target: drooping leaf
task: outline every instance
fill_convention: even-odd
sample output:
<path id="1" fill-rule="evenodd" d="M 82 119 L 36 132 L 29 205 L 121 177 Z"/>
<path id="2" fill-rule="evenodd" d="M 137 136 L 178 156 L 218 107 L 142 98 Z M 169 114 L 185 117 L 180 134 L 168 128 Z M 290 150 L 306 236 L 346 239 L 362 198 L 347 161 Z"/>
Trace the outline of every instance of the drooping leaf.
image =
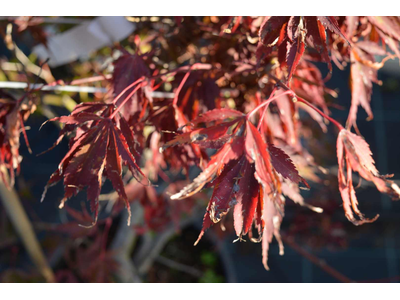
<path id="1" fill-rule="evenodd" d="M 291 43 L 289 42 L 287 45 L 287 60 L 288 72 L 287 81 L 289 82 L 293 75 L 296 68 L 299 63 L 301 58 L 303 55 L 305 49 L 304 36 L 303 34 L 299 34 L 297 38 Z"/>
<path id="2" fill-rule="evenodd" d="M 199 176 L 194 179 L 193 182 L 184 188 L 178 193 L 171 196 L 171 199 L 183 199 L 188 197 L 196 193 L 202 189 L 205 184 L 215 179 L 222 171 L 225 166 L 229 161 L 238 159 L 242 155 L 243 151 L 242 145 L 243 143 L 243 139 L 239 137 L 237 138 L 233 138 L 222 147 L 216 154 L 212 156 L 206 168 L 201 172 Z"/>
<path id="3" fill-rule="evenodd" d="M 264 193 L 264 204 L 262 218 L 264 222 L 264 226 L 262 238 L 262 248 L 263 264 L 266 270 L 269 270 L 268 263 L 268 255 L 269 245 L 272 241 L 273 235 L 277 240 L 280 247 L 280 255 L 283 255 L 283 245 L 281 240 L 279 231 L 283 216 L 284 212 L 284 202 L 278 195 L 272 198 L 268 194 Z"/>
<path id="4" fill-rule="evenodd" d="M 246 122 L 246 140 L 245 144 L 246 154 L 247 159 L 252 163 L 255 163 L 255 177 L 261 185 L 270 187 L 270 190 L 267 192 L 274 192 L 276 183 L 275 180 L 269 154 L 267 150 L 267 144 L 263 140 L 260 134 L 256 128 L 250 122 Z"/>
<path id="5" fill-rule="evenodd" d="M 233 215 L 234 217 L 234 225 L 237 236 L 241 237 L 242 236 L 247 234 L 252 224 L 255 217 L 255 214 L 258 203 L 260 201 L 260 186 L 254 177 L 255 169 L 254 164 L 251 164 L 246 160 L 240 172 L 240 179 L 238 185 L 237 184 L 238 189 L 236 198 L 237 200 L 237 205 L 235 206 Z"/>
<path id="6" fill-rule="evenodd" d="M 343 201 L 343 207 L 347 218 L 356 225 L 373 222 L 378 218 L 378 215 L 372 219 L 365 218 L 358 208 L 358 203 L 352 181 L 352 171 L 358 172 L 360 176 L 369 181 L 371 181 L 375 184 L 379 191 L 389 194 L 394 199 L 400 199 L 400 188 L 394 183 L 387 179 L 388 175 L 384 176 L 379 175 L 374 163 L 371 152 L 367 143 L 360 137 L 344 129 L 339 134 L 337 141 L 337 153 L 339 166 L 338 171 L 339 188 Z M 360 218 L 360 220 L 355 219 L 353 212 Z"/>
<path id="7" fill-rule="evenodd" d="M 22 159 L 19 153 L 20 141 L 20 135 L 22 132 L 29 151 L 31 151 L 24 126 L 24 121 L 26 121 L 30 114 L 34 112 L 36 108 L 36 106 L 30 97 L 23 96 L 23 98 L 16 100 L 12 95 L 0 90 L 0 181 L 1 179 L 8 188 L 14 186 L 15 170 L 18 174 L 20 167 L 20 163 Z"/>
<path id="8" fill-rule="evenodd" d="M 224 215 L 228 213 L 229 209 L 235 206 L 237 202 L 237 200 L 235 196 L 237 183 L 239 179 L 237 175 L 240 171 L 245 163 L 245 159 L 243 158 L 238 161 L 230 161 L 226 166 L 223 173 L 220 176 L 218 182 L 215 186 L 213 192 L 210 202 L 211 204 L 209 214 L 210 218 L 214 223 L 218 223 Z"/>
<path id="9" fill-rule="evenodd" d="M 315 17 L 304 17 L 305 23 L 305 27 L 307 31 L 306 37 L 308 38 L 310 42 L 312 47 L 316 49 L 321 55 L 322 61 L 327 62 L 330 72 L 332 72 L 332 66 L 330 60 L 326 42 L 326 37 L 325 30 L 318 19 Z"/>
<path id="10" fill-rule="evenodd" d="M 398 42 L 400 39 L 400 24 L 399 20 L 395 17 L 389 16 L 367 16 L 368 20 L 377 27 L 391 37 L 396 39 Z"/>
<path id="11" fill-rule="evenodd" d="M 59 122 L 76 125 L 77 127 L 84 126 L 86 122 L 90 122 L 90 128 L 83 132 L 79 137 L 72 140 L 69 151 L 60 163 L 58 168 L 51 176 L 46 188 L 62 180 L 64 185 L 65 192 L 64 197 L 61 203 L 61 208 L 67 199 L 75 195 L 80 191 L 87 187 L 87 197 L 90 202 L 92 211 L 94 212 L 95 223 L 98 216 L 98 200 L 102 184 L 102 177 L 104 176 L 111 180 L 113 186 L 125 203 L 129 211 L 129 205 L 121 177 L 122 169 L 122 163 L 126 164 L 134 175 L 140 174 L 144 176 L 130 150 L 127 140 L 131 141 L 133 137 L 129 135 L 129 128 L 124 127 L 125 137 L 123 133 L 116 125 L 115 120 L 103 116 L 109 113 L 103 110 L 103 115 L 83 112 L 76 114 L 72 113 L 71 116 L 56 118 Z M 76 128 L 69 128 L 73 130 Z M 45 192 L 42 197 L 43 200 Z"/>
<path id="12" fill-rule="evenodd" d="M 370 120 L 374 117 L 370 106 L 370 102 L 372 93 L 372 82 L 377 82 L 377 70 L 365 65 L 357 59 L 362 53 L 357 54 L 356 50 L 352 50 L 350 58 L 351 57 L 352 62 L 351 69 L 351 82 L 352 102 L 349 113 L 348 121 L 347 121 L 349 125 L 355 125 L 357 117 L 358 106 L 362 106 L 368 114 L 368 119 Z M 370 54 L 368 57 L 373 60 Z M 364 56 L 368 56 L 365 53 Z"/>

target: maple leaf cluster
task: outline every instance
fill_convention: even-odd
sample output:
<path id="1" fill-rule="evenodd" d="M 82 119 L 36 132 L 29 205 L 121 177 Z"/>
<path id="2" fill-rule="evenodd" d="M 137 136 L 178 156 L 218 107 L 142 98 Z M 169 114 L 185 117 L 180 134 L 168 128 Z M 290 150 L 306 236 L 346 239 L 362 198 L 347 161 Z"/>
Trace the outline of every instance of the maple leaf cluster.
<path id="1" fill-rule="evenodd" d="M 0 168 L 0 177 L 7 187 L 14 186 L 15 174 L 15 170 L 19 171 L 22 158 L 19 154 L 19 148 L 20 144 L 19 137 L 21 132 L 23 133 L 28 147 L 29 147 L 29 143 L 26 137 L 26 134 L 24 126 L 24 122 L 29 116 L 29 115 L 35 111 L 36 107 L 32 99 L 25 99 L 25 96 L 17 100 L 11 95 L 0 90 Z"/>
<path id="2" fill-rule="evenodd" d="M 400 199 L 400 188 L 388 179 L 392 175 L 380 175 L 375 166 L 369 146 L 361 136 L 356 123 L 358 107 L 363 107 L 370 119 L 374 118 L 370 105 L 373 83 L 381 84 L 376 74 L 387 60 L 400 55 L 400 17 L 322 17 L 280 16 L 276 17 L 203 17 L 164 19 L 165 22 L 137 22 L 137 34 L 126 48 L 119 46 L 113 50 L 119 57 L 113 63 L 113 72 L 105 84 L 109 91 L 102 101 L 79 103 L 69 115 L 50 119 L 65 124 L 56 145 L 68 134 L 70 149 L 49 180 L 46 188 L 62 180 L 65 193 L 60 206 L 69 198 L 86 189 L 96 224 L 99 210 L 99 198 L 105 178 L 109 179 L 130 213 L 129 202 L 137 198 L 145 209 L 146 230 L 158 230 L 170 220 L 164 216 L 173 206 L 166 205 L 165 197 L 156 193 L 150 181 L 162 180 L 169 183 L 181 173 L 188 177 L 194 166 L 200 167 L 201 172 L 192 182 L 169 197 L 174 201 L 191 197 L 205 188 L 213 188 L 197 243 L 209 227 L 219 222 L 231 211 L 233 215 L 235 232 L 241 242 L 247 234 L 252 242 L 262 242 L 264 266 L 268 269 L 267 261 L 269 245 L 274 237 L 279 241 L 281 255 L 284 251 L 279 231 L 284 215 L 286 197 L 317 212 L 323 210 L 305 203 L 299 189 L 310 189 L 308 181 L 320 182 L 317 175 L 319 168 L 301 141 L 305 136 L 306 122 L 299 117 L 308 116 L 319 125 L 326 134 L 328 121 L 338 129 L 337 147 L 339 188 L 346 217 L 356 225 L 375 221 L 377 217 L 369 219 L 360 212 L 352 180 L 352 172 L 358 172 L 361 177 L 374 183 L 379 191 L 388 194 L 394 199 Z M 19 129 L 25 116 L 15 102 L 1 101 L 3 109 L 0 114 L 1 164 L 11 172 L 18 164 Z M 352 96 L 346 127 L 330 117 L 327 100 L 338 96 L 336 92 L 324 86 L 333 71 L 332 61 L 340 70 L 350 63 L 350 83 Z M 139 183 L 126 185 L 123 175 L 125 168 Z M 329 72 L 325 77 L 317 67 L 316 62 L 326 63 Z M 377 54 L 385 58 L 376 61 Z M 18 112 L 21 118 L 15 122 Z M 131 196 L 126 191 L 133 189 Z"/>

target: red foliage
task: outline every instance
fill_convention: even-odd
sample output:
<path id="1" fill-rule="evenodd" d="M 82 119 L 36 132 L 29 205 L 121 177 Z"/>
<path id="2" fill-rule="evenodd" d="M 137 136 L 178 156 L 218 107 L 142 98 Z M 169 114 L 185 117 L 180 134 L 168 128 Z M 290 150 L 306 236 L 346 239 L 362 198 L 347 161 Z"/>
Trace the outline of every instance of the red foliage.
<path id="1" fill-rule="evenodd" d="M 21 132 L 23 133 L 28 147 L 29 147 L 29 143 L 26 137 L 24 122 L 29 116 L 29 115 L 35 111 L 36 107 L 32 100 L 24 98 L 28 95 L 25 95 L 18 100 L 14 99 L 10 94 L 0 91 L 0 179 L 8 186 L 14 186 L 15 173 L 14 170 L 19 171 L 20 165 L 22 158 L 19 154 L 19 145 L 20 147 L 19 137 Z"/>
<path id="2" fill-rule="evenodd" d="M 65 195 L 60 205 L 61 208 L 67 199 L 71 197 L 87 186 L 87 198 L 90 202 L 92 210 L 95 215 L 95 222 L 97 221 L 98 213 L 98 199 L 100 194 L 102 183 L 102 176 L 108 177 L 116 191 L 125 202 L 128 210 L 130 212 L 128 199 L 124 188 L 124 184 L 121 178 L 122 168 L 122 162 L 128 166 L 134 177 L 144 175 L 136 163 L 136 158 L 135 143 L 132 132 L 124 118 L 113 117 L 114 109 L 112 105 L 92 103 L 86 103 L 77 106 L 70 116 L 55 118 L 49 121 L 57 121 L 72 126 L 63 131 L 63 135 L 76 129 L 82 129 L 70 142 L 70 150 L 61 162 L 58 168 L 52 175 L 46 187 L 50 186 L 63 179 Z M 130 223 L 130 217 L 127 222 Z M 116 126 L 118 121 L 119 127 Z"/>
<path id="3" fill-rule="evenodd" d="M 276 17 L 236 17 L 176 18 L 164 24 L 138 23 L 138 30 L 148 37 L 140 41 L 135 37 L 134 54 L 119 45 L 120 57 L 114 61 L 109 95 L 113 95 L 112 103 L 106 96 L 103 102 L 88 102 L 77 105 L 70 115 L 58 117 L 51 120 L 65 124 L 55 145 L 67 134 L 76 133 L 69 141 L 70 148 L 45 188 L 63 180 L 65 193 L 60 205 L 86 187 L 96 223 L 99 209 L 99 197 L 104 177 L 109 179 L 130 213 L 129 203 L 137 198 L 144 209 L 145 224 L 140 230 L 159 230 L 172 220 L 178 222 L 180 211 L 191 211 L 186 207 L 178 207 L 175 201 L 170 202 L 164 194 L 157 193 L 151 184 L 130 183 L 125 186 L 122 176 L 123 166 L 127 166 L 134 178 L 141 180 L 142 175 L 156 181 L 160 177 L 170 184 L 171 200 L 177 200 L 191 197 L 206 187 L 214 187 L 205 213 L 202 230 L 196 244 L 210 226 L 221 221 L 229 211 L 233 210 L 234 228 L 240 241 L 247 235 L 253 242 L 262 242 L 264 267 L 268 268 L 267 261 L 269 244 L 275 236 L 283 253 L 279 230 L 284 214 L 285 196 L 318 212 L 323 211 L 305 203 L 298 188 L 310 188 L 306 180 L 319 182 L 312 157 L 300 142 L 300 138 L 309 136 L 304 120 L 300 119 L 300 109 L 306 111 L 326 133 L 328 120 L 339 130 L 337 145 L 339 187 L 346 217 L 356 225 L 377 220 L 367 218 L 359 211 L 352 181 L 352 172 L 356 171 L 363 178 L 374 183 L 378 189 L 396 199 L 400 197 L 399 187 L 377 172 L 367 143 L 358 135 L 351 132 L 352 127 L 359 131 L 356 124 L 358 107 L 362 105 L 371 120 L 373 115 L 370 105 L 373 83 L 379 83 L 377 72 L 387 60 L 395 56 L 388 53 L 388 48 L 400 58 L 400 19 L 395 17 L 317 17 L 280 16 Z M 7 180 L 3 169 L 8 169 L 11 179 L 19 165 L 19 136 L 24 120 L 34 107 L 30 102 L 26 108 L 22 102 L 2 93 L 0 105 L 0 164 L 3 181 Z M 330 117 L 326 99 L 337 94 L 324 86 L 330 75 L 324 78 L 316 66 L 315 61 L 325 62 L 332 74 L 332 60 L 340 70 L 350 63 L 352 97 L 346 128 Z M 190 183 L 178 191 L 178 185 L 173 178 L 181 170 L 188 177 L 192 166 L 201 167 L 201 173 Z M 89 265 L 81 276 L 88 277 L 104 271 Z M 99 243 L 99 236 L 83 257 L 94 255 L 94 249 Z M 112 263 L 104 253 L 100 253 L 103 264 Z M 377 62 L 374 55 L 385 55 L 384 60 Z M 258 231 L 259 237 L 253 238 L 252 226 Z M 143 53 L 139 51 L 147 47 L 150 51 Z M 208 149 L 217 149 L 212 156 Z"/>

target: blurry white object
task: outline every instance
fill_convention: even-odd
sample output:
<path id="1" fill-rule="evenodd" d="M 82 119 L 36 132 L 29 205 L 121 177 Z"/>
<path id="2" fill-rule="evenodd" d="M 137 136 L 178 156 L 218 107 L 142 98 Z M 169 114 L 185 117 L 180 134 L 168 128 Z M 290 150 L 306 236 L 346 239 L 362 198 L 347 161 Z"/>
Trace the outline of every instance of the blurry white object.
<path id="1" fill-rule="evenodd" d="M 32 84 L 28 85 L 28 83 L 24 82 L 20 82 L 0 81 L 0 88 L 13 89 L 25 89 L 29 87 L 31 89 L 39 89 L 42 91 L 55 91 L 76 92 L 99 93 L 105 93 L 109 90 L 107 88 L 87 86 L 60 85 L 52 86 L 48 86 L 40 84 Z M 156 91 L 152 91 L 150 95 L 154 98 L 168 98 L 173 99 L 176 95 L 173 93 Z"/>
<path id="2" fill-rule="evenodd" d="M 88 57 L 91 52 L 108 45 L 126 38 L 132 33 L 135 28 L 135 24 L 128 21 L 122 16 L 106 16 L 102 17 L 98 17 L 86 23 L 77 26 L 63 33 L 50 37 L 48 41 L 48 49 L 43 45 L 34 46 L 33 52 L 42 60 L 50 59 L 48 63 L 52 67 L 56 67 L 80 59 L 84 59 Z"/>

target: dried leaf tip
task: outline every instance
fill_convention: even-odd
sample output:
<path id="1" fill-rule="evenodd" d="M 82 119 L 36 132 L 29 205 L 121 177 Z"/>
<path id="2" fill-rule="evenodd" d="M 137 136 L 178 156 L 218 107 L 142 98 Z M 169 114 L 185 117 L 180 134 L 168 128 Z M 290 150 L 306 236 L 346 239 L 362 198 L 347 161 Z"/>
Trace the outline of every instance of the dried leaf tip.
<path id="1" fill-rule="evenodd" d="M 345 129 L 342 129 L 338 137 L 337 146 L 338 165 L 339 163 L 338 174 L 339 188 L 343 201 L 343 206 L 346 216 L 353 224 L 358 225 L 374 222 L 379 216 L 379 214 L 372 219 L 365 218 L 358 208 L 358 202 L 352 180 L 352 172 L 355 171 L 363 178 L 374 183 L 378 190 L 383 193 L 386 193 L 395 200 L 400 198 L 399 188 L 394 182 L 387 179 L 388 176 L 381 176 L 376 168 L 369 146 L 363 138 Z M 359 220 L 355 220 L 354 213 L 361 219 Z"/>
<path id="2" fill-rule="evenodd" d="M 399 196 L 400 198 L 400 189 L 398 185 L 394 183 L 393 184 L 392 182 L 391 187 Z"/>
<path id="3" fill-rule="evenodd" d="M 304 206 L 305 206 L 311 210 L 317 213 L 323 213 L 323 209 L 319 207 L 316 207 L 308 204 L 304 204 Z"/>

